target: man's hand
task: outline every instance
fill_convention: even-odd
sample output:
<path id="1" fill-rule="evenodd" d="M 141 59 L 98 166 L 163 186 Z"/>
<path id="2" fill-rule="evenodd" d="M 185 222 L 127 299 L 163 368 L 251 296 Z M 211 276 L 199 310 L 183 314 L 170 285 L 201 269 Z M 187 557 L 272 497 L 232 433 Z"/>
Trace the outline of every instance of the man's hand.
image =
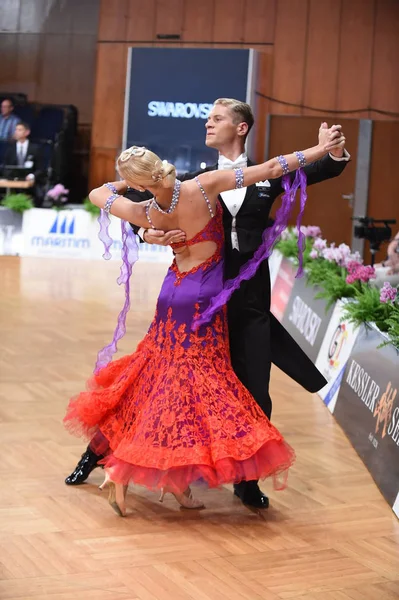
<path id="1" fill-rule="evenodd" d="M 143 239 L 144 243 L 166 246 L 170 245 L 172 243 L 184 242 L 186 240 L 186 236 L 184 232 L 180 230 L 172 230 L 165 233 L 163 230 L 147 229 L 144 234 Z"/>
<path id="2" fill-rule="evenodd" d="M 326 146 L 336 139 L 337 143 L 335 147 L 331 148 L 329 152 L 334 156 L 338 158 L 342 158 L 344 154 L 344 149 L 346 141 L 345 137 L 342 131 L 342 125 L 334 125 L 329 129 L 327 122 L 323 122 L 320 127 L 319 132 L 319 143 Z"/>

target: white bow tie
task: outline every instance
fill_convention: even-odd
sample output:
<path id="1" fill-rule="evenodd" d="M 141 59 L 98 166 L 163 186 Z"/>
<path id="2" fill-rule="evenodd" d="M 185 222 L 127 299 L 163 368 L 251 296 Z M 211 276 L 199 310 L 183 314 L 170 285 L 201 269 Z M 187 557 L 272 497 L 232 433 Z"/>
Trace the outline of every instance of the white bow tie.
<path id="1" fill-rule="evenodd" d="M 219 155 L 218 164 L 218 170 L 229 170 L 237 168 L 243 168 L 247 167 L 247 157 L 245 154 L 241 154 L 235 161 L 229 159 L 222 155 Z"/>

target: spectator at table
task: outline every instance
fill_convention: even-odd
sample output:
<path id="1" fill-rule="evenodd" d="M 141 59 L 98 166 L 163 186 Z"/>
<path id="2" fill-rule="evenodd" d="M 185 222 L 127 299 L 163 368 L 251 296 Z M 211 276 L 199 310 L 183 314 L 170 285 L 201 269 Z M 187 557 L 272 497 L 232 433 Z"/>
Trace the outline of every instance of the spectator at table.
<path id="1" fill-rule="evenodd" d="M 14 109 L 14 105 L 13 101 L 9 98 L 5 98 L 1 103 L 0 126 L 0 140 L 7 140 L 12 139 L 16 127 L 20 121 L 19 117 L 13 113 Z"/>

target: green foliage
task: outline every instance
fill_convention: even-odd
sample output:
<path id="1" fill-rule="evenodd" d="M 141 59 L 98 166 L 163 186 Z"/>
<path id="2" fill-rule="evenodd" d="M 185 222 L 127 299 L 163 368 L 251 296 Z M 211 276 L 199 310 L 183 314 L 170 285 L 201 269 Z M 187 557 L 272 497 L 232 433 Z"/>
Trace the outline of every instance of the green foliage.
<path id="1" fill-rule="evenodd" d="M 280 239 L 275 247 L 284 257 L 291 259 L 298 265 L 298 239 L 297 235 L 293 232 L 293 228 L 288 228 L 288 232 L 289 236 L 287 239 Z M 304 267 L 308 265 L 313 260 L 308 257 L 312 249 L 314 240 L 313 238 L 305 238 L 305 246 L 303 256 L 303 263 Z"/>
<path id="2" fill-rule="evenodd" d="M 83 208 L 92 215 L 93 218 L 98 217 L 100 214 L 100 208 L 95 205 L 91 203 L 88 197 L 86 197 L 83 203 Z"/>
<path id="3" fill-rule="evenodd" d="M 381 331 L 388 332 L 389 328 L 388 320 L 392 318 L 393 307 L 392 303 L 382 303 L 380 300 L 380 291 L 377 287 L 373 287 L 368 285 L 363 285 L 360 290 L 356 291 L 355 301 L 346 304 L 343 308 L 343 317 L 347 319 L 356 326 L 369 322 L 374 322 Z"/>
<path id="4" fill-rule="evenodd" d="M 2 202 L 2 205 L 12 210 L 21 214 L 27 210 L 33 208 L 33 203 L 31 198 L 27 194 L 21 193 L 13 193 L 5 196 Z"/>
<path id="5" fill-rule="evenodd" d="M 316 285 L 322 289 L 315 297 L 327 300 L 326 311 L 339 299 L 344 298 L 351 298 L 355 297 L 362 284 L 359 281 L 354 284 L 346 283 L 347 271 L 344 267 L 340 267 L 337 263 L 328 261 L 323 258 L 318 258 L 310 261 L 307 265 L 307 276 L 308 284 L 312 285 Z"/>
<path id="6" fill-rule="evenodd" d="M 343 308 L 343 318 L 348 320 L 356 326 L 366 323 L 374 322 L 381 331 L 387 333 L 389 340 L 380 346 L 392 343 L 399 351 L 399 296 L 395 302 L 381 303 L 380 298 L 380 289 L 369 284 L 356 281 L 352 284 L 347 284 L 346 279 L 348 273 L 347 269 L 338 265 L 335 261 L 331 262 L 321 257 L 312 260 L 309 256 L 315 239 L 306 238 L 306 247 L 304 251 L 304 263 L 308 285 L 317 286 L 319 290 L 314 297 L 326 300 L 326 311 L 338 300 L 342 298 L 350 298 L 355 301 L 346 303 Z M 283 256 L 292 260 L 298 265 L 298 249 L 297 245 L 298 237 L 291 226 L 286 234 L 286 239 L 281 240 L 276 244 L 276 248 Z"/>
<path id="7" fill-rule="evenodd" d="M 399 350 L 399 306 L 397 303 L 393 304 L 394 303 L 388 303 L 391 307 L 391 312 L 389 317 L 385 320 L 385 324 L 387 327 L 386 331 L 389 337 L 391 343 Z"/>

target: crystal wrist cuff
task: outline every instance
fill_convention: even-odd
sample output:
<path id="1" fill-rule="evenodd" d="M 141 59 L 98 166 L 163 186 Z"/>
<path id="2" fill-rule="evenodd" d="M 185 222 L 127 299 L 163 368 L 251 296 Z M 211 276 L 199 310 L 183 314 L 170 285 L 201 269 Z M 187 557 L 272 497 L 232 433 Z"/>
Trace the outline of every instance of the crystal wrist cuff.
<path id="1" fill-rule="evenodd" d="M 290 173 L 290 169 L 286 160 L 284 156 L 282 155 L 280 155 L 276 157 L 276 159 L 279 163 L 283 170 L 283 175 L 286 175 Z"/>
<path id="2" fill-rule="evenodd" d="M 111 208 L 113 203 L 119 196 L 118 194 L 112 194 L 112 195 L 108 197 L 104 206 L 104 209 L 103 209 L 106 213 L 110 213 Z"/>
<path id="3" fill-rule="evenodd" d="M 301 168 L 305 167 L 307 163 L 307 162 L 304 155 L 301 151 L 295 151 L 294 153 L 298 160 L 299 166 Z"/>
<path id="4" fill-rule="evenodd" d="M 244 178 L 243 169 L 241 168 L 236 168 L 235 170 L 234 168 L 235 174 L 235 180 L 236 184 L 235 185 L 235 189 L 239 189 L 243 187 L 244 187 Z"/>
<path id="5" fill-rule="evenodd" d="M 112 183 L 108 182 L 109 183 L 103 183 L 104 187 L 106 187 L 114 194 L 118 194 L 118 192 L 116 188 Z"/>

